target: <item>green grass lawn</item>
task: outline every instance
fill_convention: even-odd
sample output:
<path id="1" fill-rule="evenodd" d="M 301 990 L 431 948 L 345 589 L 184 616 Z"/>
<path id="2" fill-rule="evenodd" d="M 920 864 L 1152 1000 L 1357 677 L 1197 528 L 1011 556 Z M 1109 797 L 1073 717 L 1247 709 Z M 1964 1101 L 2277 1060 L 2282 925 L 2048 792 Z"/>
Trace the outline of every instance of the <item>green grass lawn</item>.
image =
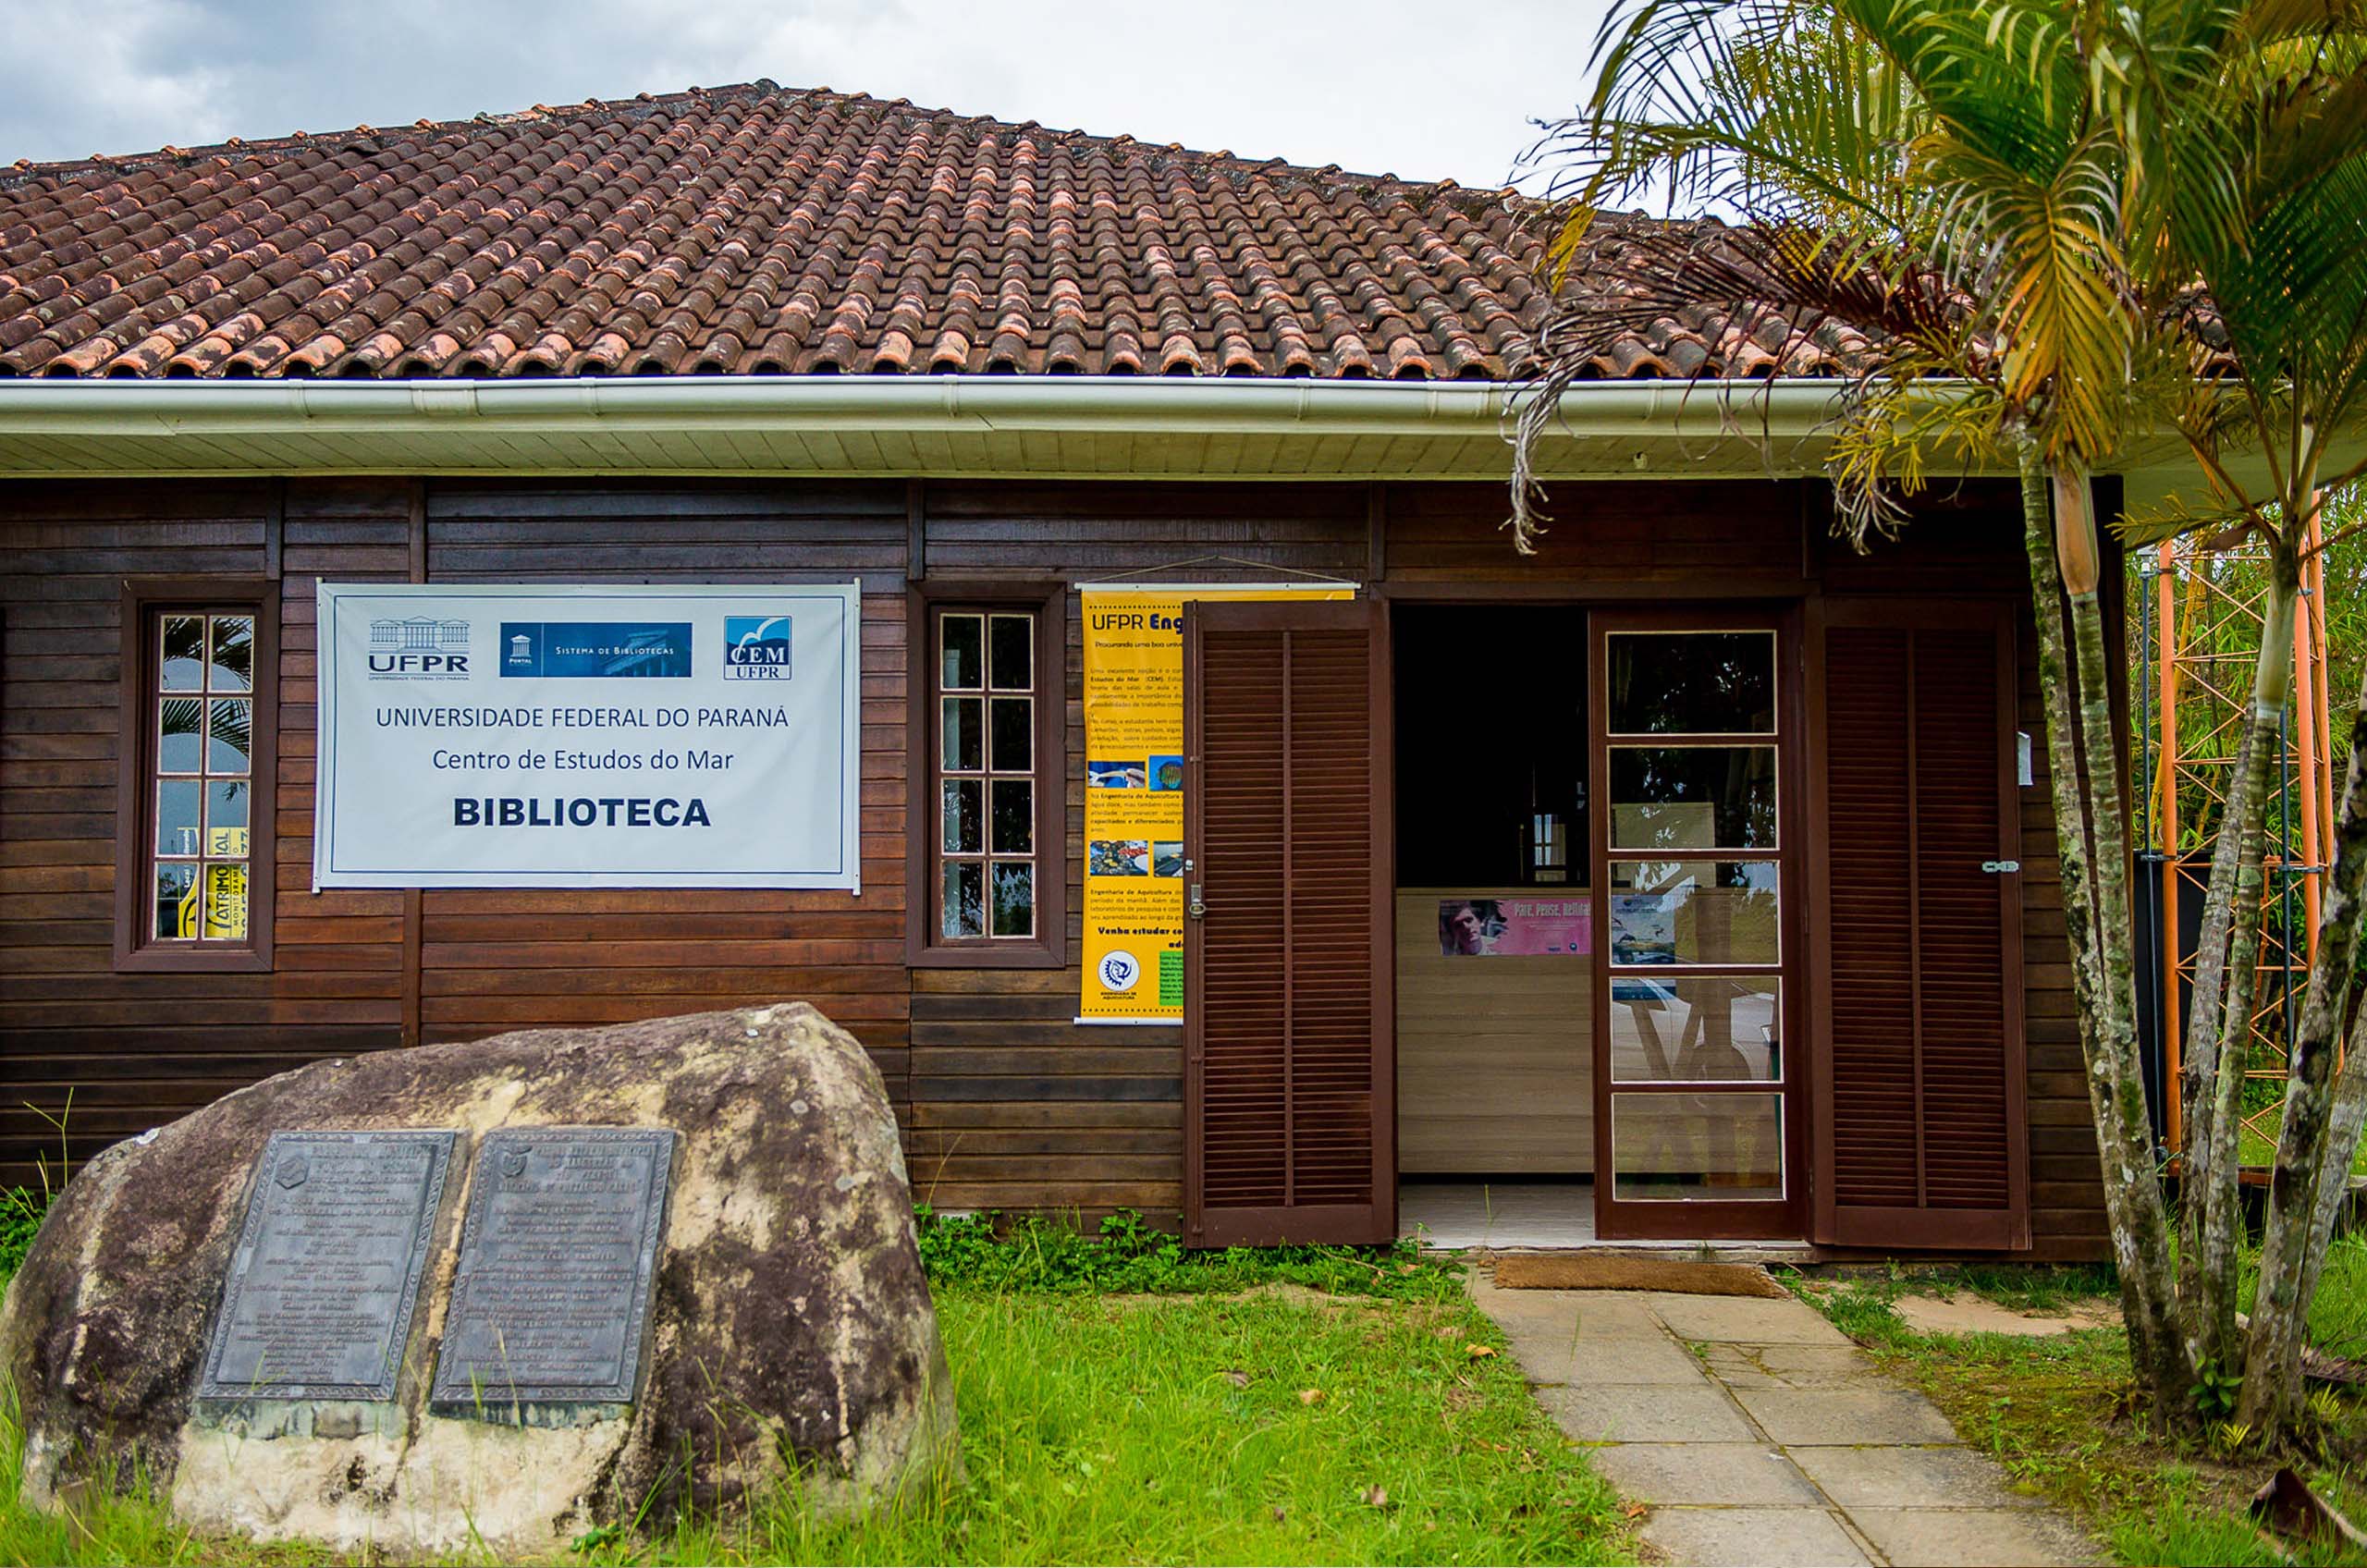
<path id="1" fill-rule="evenodd" d="M 962 1418 L 968 1477 L 900 1517 L 821 1528 L 782 1510 L 717 1531 L 689 1528 L 659 1546 L 660 1560 L 686 1562 L 1601 1562 L 1628 1561 L 1618 1504 L 1537 1408 L 1509 1356 L 1471 1357 L 1469 1345 L 1500 1346 L 1495 1331 L 1468 1303 L 1331 1297 L 1282 1286 L 1231 1296 L 1112 1297 L 945 1290 L 938 1298 Z"/>
<path id="2" fill-rule="evenodd" d="M 2049 1309 L 2070 1298 L 2112 1292 L 2103 1270 L 1968 1269 L 1926 1280 L 1786 1281 L 1872 1353 L 1886 1371 L 1926 1392 L 1951 1419 L 1962 1438 L 1991 1452 L 2013 1476 L 2077 1512 L 2124 1562 L 2146 1564 L 2271 1564 L 2285 1562 L 2257 1534 L 2244 1505 L 2277 1463 L 2245 1452 L 2232 1431 L 2207 1444 L 2170 1442 L 2133 1412 L 2133 1388 L 2124 1332 L 2116 1327 L 2047 1338 L 1984 1334 L 1932 1335 L 1912 1331 L 1890 1305 L 1905 1291 L 1966 1286 L 2016 1308 Z M 2328 1392 L 2313 1398 L 2312 1452 L 2285 1458 L 2356 1522 L 2367 1518 L 2367 1403 Z M 2367 1242 L 2353 1236 L 2336 1244 L 2312 1310 L 2312 1339 L 2328 1349 L 2358 1354 L 2367 1328 Z M 2306 1564 L 2351 1562 L 2349 1556 L 2295 1549 L 2294 1559 Z"/>
<path id="3" fill-rule="evenodd" d="M 741 1519 L 679 1522 L 651 1538 L 589 1542 L 569 1561 L 592 1563 L 927 1562 L 1632 1562 L 1621 1506 L 1535 1404 L 1509 1355 L 1471 1354 L 1503 1342 L 1445 1268 L 1396 1256 L 1319 1252 L 1184 1257 L 1161 1238 L 1122 1234 L 1112 1246 L 1041 1234 L 1002 1243 L 944 1231 L 928 1242 L 940 1322 L 955 1379 L 966 1476 L 932 1488 L 899 1512 L 855 1524 L 820 1525 L 786 1497 Z M 319 1555 L 190 1538 L 150 1505 L 110 1503 L 76 1521 L 31 1513 L 16 1504 L 16 1432 L 7 1427 L 0 1462 L 0 1563 L 315 1562 Z"/>

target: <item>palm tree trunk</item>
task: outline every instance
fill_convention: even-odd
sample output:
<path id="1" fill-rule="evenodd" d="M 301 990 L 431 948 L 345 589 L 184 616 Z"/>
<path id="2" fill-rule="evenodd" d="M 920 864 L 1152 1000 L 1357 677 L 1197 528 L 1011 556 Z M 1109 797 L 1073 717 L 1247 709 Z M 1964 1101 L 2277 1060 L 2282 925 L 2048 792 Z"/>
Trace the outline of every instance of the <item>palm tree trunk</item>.
<path id="1" fill-rule="evenodd" d="M 2260 1256 L 2259 1283 L 2250 1317 L 2239 1417 L 2267 1429 L 2290 1418 L 2300 1393 L 2300 1358 L 2306 1333 L 2306 1317 L 2367 1112 L 2367 1026 L 2357 1031 L 2337 1094 L 2328 1094 L 2336 1042 L 2349 1007 L 2367 897 L 2367 680 L 2363 682 L 2350 729 L 2350 753 L 2307 995 L 2298 1023 Z"/>
<path id="2" fill-rule="evenodd" d="M 2115 759 L 2119 755 L 2109 712 L 2111 675 L 2103 654 L 2091 502 L 2084 474 L 2047 473 L 2033 447 L 2025 445 L 2020 459 L 2026 539 L 2030 562 L 2064 902 L 2082 1045 L 2133 1369 L 2165 1421 L 2184 1419 L 2193 1381 L 2192 1357 L 2177 1323 L 2169 1222 L 2155 1169 L 2135 1026 L 2132 929 L 2128 922 L 2127 815 Z M 2071 536 L 2068 579 L 2057 545 L 2058 528 Z M 2076 678 L 2066 621 L 2067 590 L 2079 661 Z"/>
<path id="3" fill-rule="evenodd" d="M 2272 559 L 2263 603 L 2263 628 L 2248 721 L 2238 745 L 2238 764 L 2223 809 L 2212 883 L 2214 897 L 2229 880 L 2223 902 L 2207 903 L 2193 988 L 2191 1042 L 2209 1036 L 2208 1059 L 2214 1071 L 2207 1141 L 2193 1146 L 2183 1177 L 2192 1249 L 2182 1261 L 2181 1283 L 2201 1364 L 2232 1373 L 2240 1364 L 2235 1325 L 2241 1236 L 2239 1192 L 2241 1097 L 2258 988 L 2264 880 L 2265 831 L 2271 767 L 2279 754 L 2290 691 L 2298 564 L 2281 556 Z"/>
<path id="4" fill-rule="evenodd" d="M 2231 1367 L 2236 1331 L 2232 1293 L 2212 1289 L 2213 1276 L 2198 1263 L 2212 1248 L 2205 1239 L 2224 1229 L 2224 1211 L 2237 1202 L 2235 1162 L 2226 1157 L 2222 1135 L 2222 1088 L 2229 1085 L 2227 1119 L 2235 1117 L 2240 1085 L 2240 1066 L 2222 1079 L 2222 1010 L 2213 1004 L 2226 988 L 2227 949 L 2242 849 L 2241 834 L 2222 830 L 2217 839 L 2202 909 L 2179 1088 L 2185 1113 L 2181 1150 L 2181 1204 L 2184 1243 L 2178 1291 L 2199 1363 Z M 2223 824 L 2241 820 L 2251 796 L 2255 727 L 2248 723 L 2239 728 L 2223 812 Z"/>

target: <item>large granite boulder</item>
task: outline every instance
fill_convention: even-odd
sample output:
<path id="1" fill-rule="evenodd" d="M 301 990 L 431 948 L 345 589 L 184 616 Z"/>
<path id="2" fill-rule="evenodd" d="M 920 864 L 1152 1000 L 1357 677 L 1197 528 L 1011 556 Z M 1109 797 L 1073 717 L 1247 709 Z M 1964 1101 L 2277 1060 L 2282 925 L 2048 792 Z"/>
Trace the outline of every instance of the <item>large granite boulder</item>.
<path id="1" fill-rule="evenodd" d="M 18 1390 L 25 1431 L 24 1497 L 45 1506 L 80 1485 L 149 1488 L 194 1527 L 401 1556 L 474 1549 L 547 1557 L 599 1525 L 734 1506 L 791 1476 L 817 1509 L 857 1511 L 958 1464 L 951 1388 L 914 1237 L 909 1184 L 893 1117 L 877 1071 L 855 1040 L 805 1003 L 593 1029 L 538 1031 L 323 1062 L 268 1080 L 93 1158 L 63 1193 L 0 1307 L 0 1366 Z M 430 1403 L 478 1146 L 494 1130 L 560 1126 L 672 1130 L 671 1199 L 646 1303 L 641 1383 L 631 1403 L 498 1420 Z M 195 1397 L 261 1155 L 275 1131 L 451 1129 L 457 1132 L 391 1400 L 334 1403 L 282 1399 L 235 1404 Z"/>

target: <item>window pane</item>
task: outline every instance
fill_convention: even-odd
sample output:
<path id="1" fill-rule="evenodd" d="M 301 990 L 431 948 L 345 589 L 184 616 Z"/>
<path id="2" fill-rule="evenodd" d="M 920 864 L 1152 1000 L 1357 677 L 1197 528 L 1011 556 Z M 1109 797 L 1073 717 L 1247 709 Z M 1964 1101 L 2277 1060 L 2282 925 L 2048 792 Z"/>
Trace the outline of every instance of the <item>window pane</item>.
<path id="1" fill-rule="evenodd" d="M 251 745 L 250 724 L 252 704 L 248 698 L 215 699 L 211 702 L 206 771 L 212 774 L 243 774 L 248 772 Z"/>
<path id="2" fill-rule="evenodd" d="M 939 684 L 942 690 L 977 690 L 982 683 L 984 617 L 950 615 L 940 619 L 941 660 Z"/>
<path id="3" fill-rule="evenodd" d="M 242 692 L 252 690 L 253 642 L 253 619 L 244 617 L 216 617 L 211 620 L 212 650 L 211 689 L 219 692 Z"/>
<path id="4" fill-rule="evenodd" d="M 993 867 L 993 935 L 997 937 L 1028 937 L 1034 934 L 1033 868 L 1031 862 L 996 863 Z"/>
<path id="5" fill-rule="evenodd" d="M 982 779 L 949 779 L 942 782 L 942 849 L 949 853 L 978 853 L 983 851 L 983 823 Z"/>
<path id="6" fill-rule="evenodd" d="M 995 771 L 1029 771 L 1032 766 L 1032 702 L 1027 698 L 997 698 L 991 700 L 991 766 Z"/>
<path id="7" fill-rule="evenodd" d="M 218 939 L 242 939 L 247 936 L 248 869 L 244 863 L 207 862 L 205 866 L 204 937 Z"/>
<path id="8" fill-rule="evenodd" d="M 1778 867 L 1772 863 L 1686 861 L 1613 863 L 1610 872 L 1610 952 L 1613 964 L 1773 964 L 1780 962 Z"/>
<path id="9" fill-rule="evenodd" d="M 167 939 L 194 937 L 197 929 L 197 915 L 194 890 L 198 867 L 191 864 L 167 864 L 155 866 L 155 937 Z"/>
<path id="10" fill-rule="evenodd" d="M 1781 1094 L 1613 1094 L 1612 1097 L 1614 1195 L 1620 1200 L 1780 1200 L 1784 1194 Z"/>
<path id="11" fill-rule="evenodd" d="M 991 849 L 993 852 L 1024 854 L 1033 852 L 1034 798 L 1031 779 L 997 779 L 992 782 Z"/>
<path id="12" fill-rule="evenodd" d="M 1612 798 L 1612 846 L 1615 849 L 1765 849 L 1776 846 L 1776 753 L 1772 746 L 1613 747 L 1610 751 Z"/>
<path id="13" fill-rule="evenodd" d="M 1685 979 L 1620 975 L 1611 981 L 1612 1076 L 1618 1082 L 1778 1081 L 1782 1078 L 1780 988 L 1774 980 L 1715 977 Z"/>
<path id="14" fill-rule="evenodd" d="M 1614 633 L 1608 636 L 1609 732 L 1613 734 L 1774 733 L 1774 637 L 1769 631 L 1700 633 Z"/>
<path id="15" fill-rule="evenodd" d="M 947 862 L 942 867 L 941 934 L 947 937 L 978 937 L 984 934 L 983 892 L 984 867 L 979 862 Z"/>
<path id="16" fill-rule="evenodd" d="M 975 697 L 949 697 L 941 699 L 941 766 L 952 771 L 976 771 L 984 766 L 981 713 L 983 699 Z"/>
<path id="17" fill-rule="evenodd" d="M 991 618 L 989 655 L 992 687 L 1005 691 L 1027 691 L 1032 683 L 1033 617 L 1022 615 L 999 615 Z"/>
<path id="18" fill-rule="evenodd" d="M 168 692 L 202 690 L 204 676 L 204 618 L 193 616 L 169 616 L 163 619 L 161 642 L 162 656 L 160 690 Z"/>
<path id="19" fill-rule="evenodd" d="M 204 705 L 201 698 L 172 697 L 161 702 L 158 770 L 168 773 L 199 773 L 202 760 L 202 737 Z"/>
<path id="20" fill-rule="evenodd" d="M 155 852 L 160 855 L 193 855 L 200 852 L 200 815 L 203 787 L 200 781 L 166 779 L 158 783 Z"/>
<path id="21" fill-rule="evenodd" d="M 251 790 L 246 780 L 215 779 L 206 782 L 206 854 L 241 857 L 247 853 Z"/>

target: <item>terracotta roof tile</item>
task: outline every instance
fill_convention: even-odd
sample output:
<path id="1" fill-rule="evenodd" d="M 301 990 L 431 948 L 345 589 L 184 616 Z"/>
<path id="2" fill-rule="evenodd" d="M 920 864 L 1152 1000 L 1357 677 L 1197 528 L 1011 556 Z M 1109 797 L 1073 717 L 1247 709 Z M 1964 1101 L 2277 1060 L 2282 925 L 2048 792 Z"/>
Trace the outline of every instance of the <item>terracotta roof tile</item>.
<path id="1" fill-rule="evenodd" d="M 1507 379 L 1524 373 L 1530 337 L 1549 307 L 1540 239 L 1505 195 L 966 116 L 856 95 L 759 83 L 386 129 L 370 129 L 0 170 L 0 375 L 355 377 L 961 373 Z M 1849 344 L 1829 334 L 1811 348 L 1745 340 L 1709 312 L 1624 338 L 1595 367 L 1602 376 L 1831 374 Z"/>

